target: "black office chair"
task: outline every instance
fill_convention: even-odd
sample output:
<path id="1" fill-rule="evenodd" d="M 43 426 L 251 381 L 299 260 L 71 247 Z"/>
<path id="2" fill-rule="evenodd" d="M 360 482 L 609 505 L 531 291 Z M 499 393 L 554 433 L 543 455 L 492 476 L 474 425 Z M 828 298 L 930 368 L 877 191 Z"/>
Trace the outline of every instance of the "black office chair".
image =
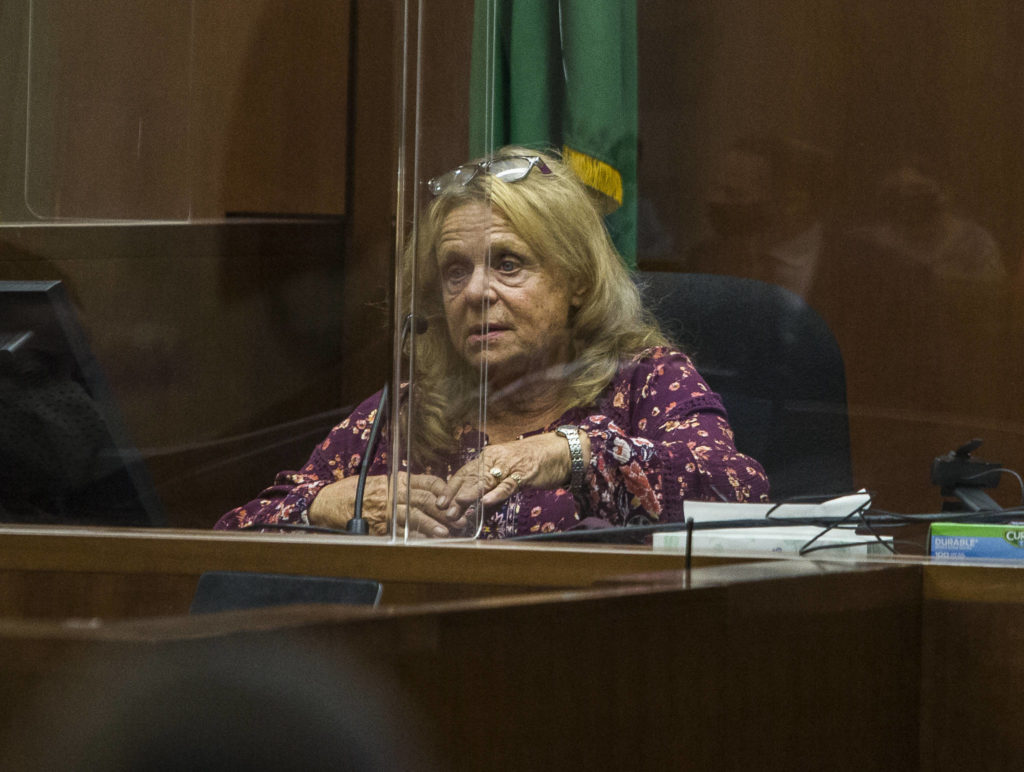
<path id="1" fill-rule="evenodd" d="M 204 613 L 282 605 L 321 603 L 337 604 L 378 605 L 382 592 L 382 583 L 373 580 L 329 577 L 222 571 L 212 571 L 201 574 L 189 613 Z"/>
<path id="2" fill-rule="evenodd" d="M 762 463 L 770 479 L 772 499 L 778 501 L 794 496 L 849 492 L 853 487 L 844 366 L 838 346 L 825 321 L 798 296 L 774 284 L 724 275 L 638 272 L 635 277 L 649 307 L 667 332 L 691 355 L 699 371 L 724 401 L 739 449 Z"/>

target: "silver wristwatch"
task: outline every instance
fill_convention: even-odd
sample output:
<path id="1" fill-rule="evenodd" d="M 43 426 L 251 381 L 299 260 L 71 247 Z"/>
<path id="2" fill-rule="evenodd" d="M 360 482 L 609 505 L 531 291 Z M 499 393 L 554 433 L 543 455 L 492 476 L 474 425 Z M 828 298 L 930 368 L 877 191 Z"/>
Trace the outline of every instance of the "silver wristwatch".
<path id="1" fill-rule="evenodd" d="M 555 433 L 565 438 L 568 442 L 571 461 L 571 468 L 570 491 L 575 494 L 582 490 L 585 472 L 584 462 L 579 427 L 572 425 L 563 425 L 556 428 Z"/>

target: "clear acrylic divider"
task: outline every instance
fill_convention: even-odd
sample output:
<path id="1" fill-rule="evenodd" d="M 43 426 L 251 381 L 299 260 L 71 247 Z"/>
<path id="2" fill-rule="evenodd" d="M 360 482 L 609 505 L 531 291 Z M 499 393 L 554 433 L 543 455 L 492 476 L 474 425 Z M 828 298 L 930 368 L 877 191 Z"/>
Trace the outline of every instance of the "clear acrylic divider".
<path id="1" fill-rule="evenodd" d="M 189 219 L 191 188 L 189 155 L 193 49 L 193 3 L 158 0 L 107 0 L 101 3 L 84 3 L 77 0 L 29 0 L 27 32 L 28 75 L 25 120 L 24 216 L 31 221 L 180 221 Z"/>
<path id="2" fill-rule="evenodd" d="M 478 490 L 489 472 L 481 455 L 486 442 L 488 405 L 486 340 L 469 344 L 451 316 L 457 312 L 443 294 L 436 246 L 450 207 L 435 196 L 429 181 L 467 162 L 469 147 L 453 148 L 448 134 L 453 121 L 469 122 L 469 90 L 447 95 L 449 101 L 441 105 L 421 97 L 425 89 L 436 90 L 436 79 L 454 70 L 449 48 L 424 46 L 424 39 L 439 40 L 435 32 L 447 23 L 443 9 L 422 0 L 411 0 L 404 4 L 404 37 L 402 49 L 398 148 L 397 217 L 396 244 L 394 392 L 400 395 L 391 405 L 393 471 L 392 533 L 395 540 L 407 543 L 430 537 L 463 540 L 480 538 L 487 514 L 478 494 L 475 499 L 465 500 L 466 492 Z M 434 513 L 447 529 L 445 535 L 431 532 L 436 522 L 423 519 L 416 503 L 422 501 L 424 485 L 444 493 L 461 480 L 459 501 L 446 501 Z M 472 312 L 478 324 L 486 324 L 488 308 L 484 305 Z"/>

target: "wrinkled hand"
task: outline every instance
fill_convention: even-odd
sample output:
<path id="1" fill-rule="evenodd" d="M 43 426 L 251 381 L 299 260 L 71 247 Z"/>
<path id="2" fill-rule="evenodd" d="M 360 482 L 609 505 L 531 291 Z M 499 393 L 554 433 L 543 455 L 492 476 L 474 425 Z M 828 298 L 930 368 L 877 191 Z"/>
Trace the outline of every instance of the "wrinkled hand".
<path id="1" fill-rule="evenodd" d="M 479 499 L 485 509 L 499 504 L 521 489 L 552 489 L 567 485 L 571 476 L 571 457 L 566 439 L 552 432 L 500 444 L 486 446 L 478 457 L 457 470 L 449 480 L 437 502 L 439 507 L 447 507 L 444 514 L 450 519 L 465 513 L 468 507 Z M 589 439 L 581 433 L 585 463 L 589 461 L 590 452 Z M 500 476 L 493 474 L 492 470 L 500 471 Z"/>
<path id="2" fill-rule="evenodd" d="M 398 484 L 399 505 L 397 509 L 399 528 L 407 522 L 411 531 L 427 536 L 444 537 L 455 531 L 465 527 L 465 517 L 447 517 L 444 509 L 437 505 L 438 498 L 445 488 L 445 481 L 433 475 L 400 473 Z M 312 503 L 309 513 L 310 523 L 343 530 L 353 515 L 358 476 L 350 476 L 334 482 L 322 488 Z M 384 475 L 367 476 L 363 499 L 363 515 L 372 534 L 383 535 L 389 533 L 391 512 L 390 499 L 390 478 Z"/>

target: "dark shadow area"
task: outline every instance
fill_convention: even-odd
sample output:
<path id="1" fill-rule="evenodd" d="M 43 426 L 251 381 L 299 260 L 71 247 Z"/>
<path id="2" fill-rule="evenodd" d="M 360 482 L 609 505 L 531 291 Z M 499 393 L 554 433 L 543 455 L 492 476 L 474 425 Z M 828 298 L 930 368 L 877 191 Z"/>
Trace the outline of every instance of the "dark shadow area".
<path id="1" fill-rule="evenodd" d="M 649 306 L 666 330 L 687 350 L 712 389 L 720 394 L 727 409 L 738 449 L 761 462 L 769 477 L 773 501 L 797 495 L 815 495 L 847 492 L 853 488 L 844 368 L 839 349 L 827 325 L 800 297 L 778 286 L 755 280 L 718 275 L 641 272 L 636 276 Z"/>
<path id="2" fill-rule="evenodd" d="M 26 770 L 65 769 L 85 772 L 207 770 L 398 770 L 435 768 L 418 740 L 417 721 L 394 683 L 375 669 L 335 648 L 329 657 L 304 640 L 245 634 L 205 640 L 161 644 L 153 648 L 125 648 L 123 655 L 77 661 L 46 679 L 34 703 L 0 749 L 4 768 Z"/>

